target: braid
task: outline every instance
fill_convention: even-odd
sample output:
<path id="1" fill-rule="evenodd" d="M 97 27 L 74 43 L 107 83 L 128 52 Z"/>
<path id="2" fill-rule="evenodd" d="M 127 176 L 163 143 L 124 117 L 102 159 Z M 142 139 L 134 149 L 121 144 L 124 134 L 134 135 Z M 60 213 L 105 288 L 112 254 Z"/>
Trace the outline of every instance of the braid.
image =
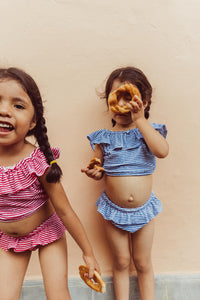
<path id="1" fill-rule="evenodd" d="M 152 101 L 151 102 L 152 94 L 152 88 L 149 82 L 148 81 L 147 79 L 144 85 L 144 93 L 143 97 L 144 101 L 144 104 L 147 103 L 147 105 L 145 109 L 145 118 L 147 119 L 149 118 L 149 114 L 150 108 Z"/>
<path id="2" fill-rule="evenodd" d="M 145 118 L 148 119 L 149 118 L 149 114 L 151 103 L 151 98 L 150 100 L 149 98 L 148 103 L 146 107 L 144 113 L 145 111 Z"/>
<path id="3" fill-rule="evenodd" d="M 112 121 L 112 126 L 113 128 L 116 124 L 116 121 L 114 119 L 110 120 Z"/>
<path id="4" fill-rule="evenodd" d="M 44 154 L 48 163 L 49 165 L 50 163 L 50 162 L 54 160 L 54 156 L 51 149 L 48 139 L 47 133 L 47 129 L 45 124 L 45 120 L 43 116 L 42 116 L 37 120 L 37 124 L 36 127 L 32 130 L 34 130 L 34 134 L 40 147 L 40 149 Z M 62 172 L 58 164 L 57 163 L 53 163 L 55 164 L 52 164 L 47 174 L 46 178 L 47 182 L 57 182 L 60 180 L 62 173 Z"/>

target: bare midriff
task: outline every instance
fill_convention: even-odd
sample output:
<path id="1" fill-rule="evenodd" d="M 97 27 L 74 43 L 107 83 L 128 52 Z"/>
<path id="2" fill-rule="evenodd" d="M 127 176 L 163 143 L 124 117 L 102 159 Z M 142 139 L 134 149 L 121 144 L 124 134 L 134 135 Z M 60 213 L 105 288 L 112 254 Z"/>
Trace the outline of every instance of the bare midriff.
<path id="1" fill-rule="evenodd" d="M 18 221 L 10 222 L 0 222 L 0 230 L 6 234 L 10 236 L 18 237 L 27 235 L 35 229 L 42 223 L 51 216 L 54 212 L 55 211 L 53 207 L 49 201 L 47 201 L 42 207 L 33 214 L 30 216 L 25 218 Z"/>
<path id="2" fill-rule="evenodd" d="M 147 175 L 143 176 L 106 176 L 106 186 L 105 191 L 108 197 L 112 202 L 121 207 L 126 208 L 135 208 L 143 205 L 149 198 L 151 194 L 152 190 L 152 175 Z"/>

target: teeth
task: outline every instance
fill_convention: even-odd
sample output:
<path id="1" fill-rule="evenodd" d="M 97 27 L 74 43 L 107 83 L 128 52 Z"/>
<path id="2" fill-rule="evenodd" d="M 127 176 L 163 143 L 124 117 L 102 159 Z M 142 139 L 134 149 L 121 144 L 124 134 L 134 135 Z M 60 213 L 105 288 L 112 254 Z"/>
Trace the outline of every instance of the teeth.
<path id="1" fill-rule="evenodd" d="M 6 128 L 10 128 L 8 129 L 13 128 L 12 125 L 3 123 L 2 123 L 0 123 L 0 127 Z"/>

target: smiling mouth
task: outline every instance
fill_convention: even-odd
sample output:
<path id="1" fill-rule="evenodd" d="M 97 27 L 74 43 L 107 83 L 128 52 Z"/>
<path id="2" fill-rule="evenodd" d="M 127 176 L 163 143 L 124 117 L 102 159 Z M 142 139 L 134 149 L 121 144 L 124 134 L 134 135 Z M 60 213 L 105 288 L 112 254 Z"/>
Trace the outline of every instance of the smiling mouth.
<path id="1" fill-rule="evenodd" d="M 2 122 L 0 122 L 0 132 L 9 132 L 13 130 L 14 128 L 10 123 Z"/>

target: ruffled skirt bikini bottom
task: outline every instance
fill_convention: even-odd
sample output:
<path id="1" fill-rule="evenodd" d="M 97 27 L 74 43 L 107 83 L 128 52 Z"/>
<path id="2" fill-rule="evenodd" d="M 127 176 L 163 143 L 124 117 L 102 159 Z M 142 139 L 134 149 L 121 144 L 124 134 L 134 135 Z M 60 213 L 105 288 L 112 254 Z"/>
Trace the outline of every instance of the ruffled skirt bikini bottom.
<path id="1" fill-rule="evenodd" d="M 0 230 L 0 248 L 1 248 L 6 251 L 11 250 L 15 252 L 23 252 L 29 250 L 35 250 L 41 246 L 43 246 L 53 242 L 61 238 L 65 231 L 66 230 L 62 222 L 55 212 L 54 214 L 47 219 L 43 223 L 30 233 L 28 235 L 24 236 L 17 237 L 9 236 L 4 233 Z"/>
<path id="2" fill-rule="evenodd" d="M 97 207 L 98 207 L 97 211 L 102 215 L 104 219 L 111 221 L 115 226 L 121 229 L 132 233 L 142 228 L 153 219 L 156 215 L 162 211 L 162 205 L 159 199 L 155 196 L 153 192 L 152 192 L 150 197 L 145 204 L 139 207 L 135 208 L 122 208 L 115 204 L 109 199 L 104 191 L 102 195 L 100 196 L 96 202 Z"/>

